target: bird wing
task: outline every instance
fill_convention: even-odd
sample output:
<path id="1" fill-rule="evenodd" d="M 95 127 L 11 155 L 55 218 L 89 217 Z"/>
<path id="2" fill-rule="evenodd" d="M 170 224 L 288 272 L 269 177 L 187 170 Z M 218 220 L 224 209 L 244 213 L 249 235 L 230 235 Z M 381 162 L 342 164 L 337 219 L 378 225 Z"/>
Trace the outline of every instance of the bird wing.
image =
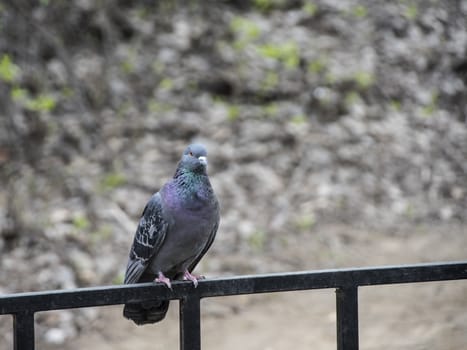
<path id="1" fill-rule="evenodd" d="M 212 230 L 211 231 L 209 239 L 207 243 L 201 252 L 196 258 L 190 265 L 188 269 L 191 273 L 194 269 L 201 259 L 204 256 L 211 246 L 216 236 L 217 231 L 219 226 L 219 218 L 217 218 L 217 220 Z"/>
<path id="2" fill-rule="evenodd" d="M 159 192 L 154 194 L 146 205 L 144 209 L 136 231 L 133 243 L 130 250 L 129 259 L 126 270 L 124 282 L 126 284 L 137 283 L 140 278 L 146 269 L 152 257 L 155 255 L 162 245 L 166 235 L 168 226 L 168 222 L 164 219 L 162 211 L 162 200 Z"/>

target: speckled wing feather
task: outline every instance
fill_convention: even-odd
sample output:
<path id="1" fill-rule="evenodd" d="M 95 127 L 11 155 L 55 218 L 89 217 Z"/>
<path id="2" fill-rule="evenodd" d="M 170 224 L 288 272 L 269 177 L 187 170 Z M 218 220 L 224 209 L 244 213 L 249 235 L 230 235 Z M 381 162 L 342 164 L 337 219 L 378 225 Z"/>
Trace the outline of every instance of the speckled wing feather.
<path id="1" fill-rule="evenodd" d="M 161 198 L 160 194 L 156 193 L 151 198 L 144 209 L 143 213 L 136 231 L 132 247 L 131 247 L 129 259 L 126 270 L 124 282 L 126 284 L 137 283 L 145 271 L 149 264 L 151 259 L 157 252 L 160 248 L 165 238 L 168 226 L 167 221 L 163 218 Z"/>

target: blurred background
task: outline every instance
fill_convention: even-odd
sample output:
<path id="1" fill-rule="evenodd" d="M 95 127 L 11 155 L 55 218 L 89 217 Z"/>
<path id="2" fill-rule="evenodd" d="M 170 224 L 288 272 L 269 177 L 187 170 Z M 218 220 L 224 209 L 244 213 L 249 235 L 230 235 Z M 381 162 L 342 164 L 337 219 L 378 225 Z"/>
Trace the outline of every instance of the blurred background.
<path id="1" fill-rule="evenodd" d="M 210 277 L 327 268 L 411 263 L 465 259 L 467 247 L 467 0 L 396 0 L 388 1 L 352 0 L 138 1 L 101 0 L 1 0 L 0 9 L 0 293 L 72 288 L 122 283 L 129 248 L 141 211 L 152 193 L 172 176 L 181 153 L 189 142 L 201 142 L 208 148 L 210 178 L 222 206 L 222 220 L 215 244 L 196 270 Z M 302 293 L 221 298 L 203 301 L 203 347 L 209 349 L 272 349 L 335 348 L 334 290 Z M 467 347 L 467 285 L 466 281 L 402 286 L 363 288 L 360 297 L 361 348 L 365 349 L 458 349 Z M 173 303 L 167 319 L 154 326 L 137 327 L 121 317 L 121 306 L 36 314 L 38 349 L 78 349 L 94 346 L 100 349 L 178 349 L 177 303 Z M 0 350 L 12 349 L 11 318 L 0 316 Z"/>

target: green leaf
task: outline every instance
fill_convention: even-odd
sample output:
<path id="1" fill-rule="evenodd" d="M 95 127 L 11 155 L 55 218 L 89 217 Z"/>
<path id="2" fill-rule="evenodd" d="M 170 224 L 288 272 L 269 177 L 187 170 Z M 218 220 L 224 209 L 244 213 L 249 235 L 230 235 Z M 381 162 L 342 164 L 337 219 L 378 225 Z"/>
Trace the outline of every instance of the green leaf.
<path id="1" fill-rule="evenodd" d="M 355 104 L 361 99 L 359 94 L 355 91 L 351 91 L 345 95 L 345 105 L 349 108 L 353 106 Z"/>
<path id="2" fill-rule="evenodd" d="M 228 120 L 233 121 L 237 119 L 239 117 L 240 113 L 240 109 L 238 106 L 234 105 L 229 105 L 227 108 L 227 116 Z"/>
<path id="3" fill-rule="evenodd" d="M 396 99 L 392 100 L 391 100 L 389 104 L 391 109 L 397 112 L 399 112 L 401 110 L 402 106 L 401 102 L 398 100 L 394 100 Z"/>
<path id="4" fill-rule="evenodd" d="M 164 78 L 159 84 L 159 87 L 164 90 L 170 90 L 172 89 L 174 85 L 174 81 L 172 79 L 168 78 Z"/>
<path id="5" fill-rule="evenodd" d="M 278 74 L 274 71 L 268 71 L 266 75 L 266 76 L 261 83 L 262 89 L 265 90 L 269 90 L 273 89 L 277 87 L 279 83 L 279 78 Z"/>
<path id="6" fill-rule="evenodd" d="M 103 179 L 102 178 L 101 185 L 104 190 L 111 190 L 115 188 L 119 187 L 125 184 L 127 180 L 126 181 L 126 177 L 122 174 L 117 172 L 107 174 Z"/>
<path id="7" fill-rule="evenodd" d="M 27 90 L 22 88 L 16 87 L 14 87 L 11 91 L 11 97 L 15 102 L 24 103 L 28 100 L 28 95 Z"/>
<path id="8" fill-rule="evenodd" d="M 360 88 L 365 89 L 369 88 L 374 83 L 375 79 L 374 75 L 370 72 L 363 71 L 359 71 L 354 74 L 354 80 Z"/>
<path id="9" fill-rule="evenodd" d="M 408 19 L 413 20 L 417 18 L 418 14 L 418 8 L 416 4 L 410 4 L 405 10 L 405 15 Z"/>
<path id="10" fill-rule="evenodd" d="M 15 81 L 18 77 L 20 72 L 20 68 L 12 62 L 10 57 L 6 54 L 4 54 L 1 59 L 0 62 L 0 80 L 2 80 L 9 83 Z"/>
<path id="11" fill-rule="evenodd" d="M 326 63 L 324 59 L 323 58 L 319 58 L 312 61 L 308 64 L 308 71 L 311 73 L 318 74 L 322 72 L 326 69 Z"/>
<path id="12" fill-rule="evenodd" d="M 303 7 L 303 11 L 307 13 L 309 16 L 313 16 L 317 13 L 318 7 L 315 3 L 311 2 L 307 2 Z"/>
<path id="13" fill-rule="evenodd" d="M 90 225 L 90 223 L 87 217 L 83 215 L 77 215 L 77 216 L 73 218 L 73 226 L 78 230 L 83 230 L 87 229 Z"/>
<path id="14" fill-rule="evenodd" d="M 301 231 L 307 231 L 311 230 L 316 223 L 316 219 L 314 215 L 304 215 L 296 219 L 295 224 L 297 228 Z"/>
<path id="15" fill-rule="evenodd" d="M 233 32 L 237 35 L 244 36 L 251 40 L 258 38 L 261 32 L 257 24 L 253 21 L 246 18 L 238 17 L 234 17 L 230 23 L 230 27 Z"/>
<path id="16" fill-rule="evenodd" d="M 254 3 L 256 7 L 263 11 L 267 11 L 271 9 L 273 6 L 273 1 L 271 0 L 254 0 Z"/>
<path id="17" fill-rule="evenodd" d="M 431 117 L 435 112 L 438 108 L 438 97 L 439 97 L 437 92 L 433 92 L 431 96 L 431 100 L 430 103 L 422 107 L 422 116 L 427 117 Z"/>
<path id="18" fill-rule="evenodd" d="M 42 94 L 37 97 L 38 98 L 26 100 L 25 107 L 28 109 L 33 111 L 44 112 L 49 112 L 53 110 L 56 106 L 56 101 L 54 97 L 50 95 L 44 94 Z"/>
<path id="19" fill-rule="evenodd" d="M 263 111 L 266 117 L 274 117 L 278 114 L 279 110 L 277 103 L 269 103 L 263 107 Z"/>
<path id="20" fill-rule="evenodd" d="M 251 248 L 256 251 L 260 251 L 264 250 L 264 248 L 266 240 L 266 233 L 262 230 L 257 230 L 249 237 L 248 238 L 248 243 Z"/>
<path id="21" fill-rule="evenodd" d="M 259 53 L 264 57 L 275 59 L 283 63 L 286 67 L 291 68 L 296 68 L 299 63 L 299 50 L 297 45 L 293 42 L 287 42 L 283 44 L 268 44 L 262 45 L 257 48 Z"/>
<path id="22" fill-rule="evenodd" d="M 113 279 L 112 282 L 114 285 L 118 285 L 123 284 L 124 280 L 124 274 L 122 273 L 117 274 Z"/>
<path id="23" fill-rule="evenodd" d="M 353 6 L 352 13 L 353 15 L 358 18 L 362 18 L 366 17 L 368 13 L 368 9 L 364 6 L 362 5 L 358 5 L 354 7 Z"/>
<path id="24" fill-rule="evenodd" d="M 305 124 L 308 120 L 306 116 L 301 114 L 296 114 L 298 115 L 294 115 L 291 119 L 291 123 L 293 124 L 300 125 Z"/>

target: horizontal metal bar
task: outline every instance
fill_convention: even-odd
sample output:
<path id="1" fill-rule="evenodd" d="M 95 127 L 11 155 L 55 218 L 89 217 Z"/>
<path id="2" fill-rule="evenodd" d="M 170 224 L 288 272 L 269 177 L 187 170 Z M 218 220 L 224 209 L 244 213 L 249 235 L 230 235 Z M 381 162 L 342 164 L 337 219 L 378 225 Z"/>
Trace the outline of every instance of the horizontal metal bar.
<path id="1" fill-rule="evenodd" d="M 348 269 L 340 269 L 287 273 L 281 273 L 201 280 L 196 291 L 200 298 L 246 294 L 290 291 L 314 289 L 336 288 L 390 284 L 453 280 L 467 279 L 467 261 L 460 262 L 435 263 L 411 265 Z M 26 311 L 30 312 L 122 304 L 130 302 L 139 302 L 151 300 L 184 299 L 194 288 L 191 282 L 177 282 L 172 283 L 173 291 L 169 290 L 165 285 L 150 283 L 96 287 L 70 290 L 61 290 L 5 295 L 0 297 L 0 314 L 12 314 Z"/>

